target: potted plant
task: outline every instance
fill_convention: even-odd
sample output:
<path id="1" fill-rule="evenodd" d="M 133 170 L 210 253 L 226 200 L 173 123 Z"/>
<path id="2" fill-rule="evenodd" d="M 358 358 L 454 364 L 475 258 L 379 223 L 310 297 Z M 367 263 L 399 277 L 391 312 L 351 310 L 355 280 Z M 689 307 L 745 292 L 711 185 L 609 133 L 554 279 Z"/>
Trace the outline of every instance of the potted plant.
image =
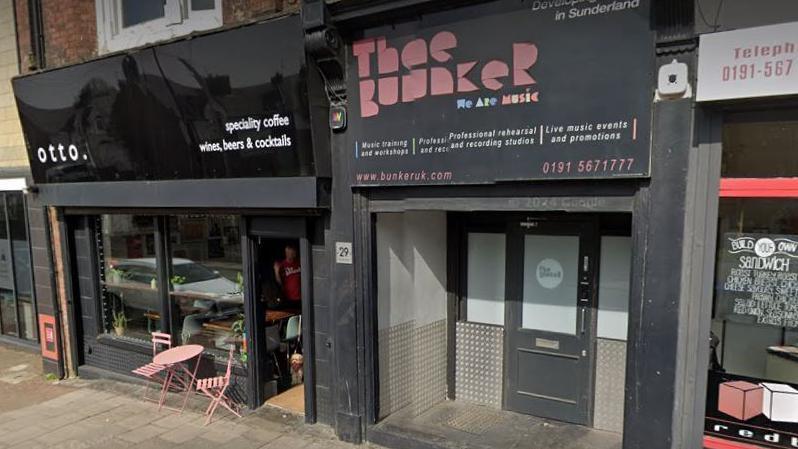
<path id="1" fill-rule="evenodd" d="M 236 344 L 240 343 L 239 352 L 239 357 L 242 363 L 246 363 L 248 359 L 248 354 L 246 342 L 246 334 L 244 317 L 243 315 L 239 315 L 237 320 L 232 324 L 231 329 L 236 341 Z"/>
<path id="2" fill-rule="evenodd" d="M 107 281 L 112 284 L 120 284 L 125 277 L 124 271 L 111 266 L 108 271 L 108 276 Z"/>
<path id="3" fill-rule="evenodd" d="M 117 336 L 123 336 L 128 322 L 129 321 L 125 314 L 123 310 L 113 312 L 113 317 L 112 324 L 115 332 Z"/>

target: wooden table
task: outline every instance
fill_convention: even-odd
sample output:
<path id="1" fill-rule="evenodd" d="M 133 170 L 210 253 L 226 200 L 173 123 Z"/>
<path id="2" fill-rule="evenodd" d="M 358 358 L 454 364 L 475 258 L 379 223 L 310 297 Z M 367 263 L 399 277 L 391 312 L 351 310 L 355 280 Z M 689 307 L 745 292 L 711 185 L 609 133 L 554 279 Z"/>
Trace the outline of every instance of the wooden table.
<path id="1" fill-rule="evenodd" d="M 233 324 L 238 320 L 235 319 L 223 319 L 225 320 L 207 321 L 202 321 L 202 327 L 213 331 L 230 332 L 232 331 Z"/>
<path id="2" fill-rule="evenodd" d="M 227 318 L 227 319 L 206 321 L 202 323 L 202 327 L 211 330 L 225 332 L 231 332 L 233 325 L 238 319 Z M 298 311 L 290 310 L 267 310 L 265 319 L 267 323 L 274 323 L 300 314 Z"/>
<path id="3" fill-rule="evenodd" d="M 272 323 L 292 317 L 300 314 L 300 311 L 292 310 L 267 310 L 266 315 L 266 323 Z"/>

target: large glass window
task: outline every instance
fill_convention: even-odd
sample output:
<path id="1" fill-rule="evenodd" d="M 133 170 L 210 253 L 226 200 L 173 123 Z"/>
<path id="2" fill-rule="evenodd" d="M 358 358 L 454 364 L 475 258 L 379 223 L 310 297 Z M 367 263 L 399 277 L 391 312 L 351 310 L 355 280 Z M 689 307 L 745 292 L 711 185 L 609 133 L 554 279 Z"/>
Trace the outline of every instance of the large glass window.
<path id="1" fill-rule="evenodd" d="M 790 435 L 798 435 L 798 189 L 798 161 L 795 151 L 798 140 L 798 111 L 769 111 L 761 114 L 735 114 L 727 117 L 723 127 L 722 178 L 719 205 L 715 283 L 706 411 L 707 433 L 711 438 L 739 441 L 763 447 L 787 447 L 791 438 L 793 447 L 797 440 Z"/>
<path id="2" fill-rule="evenodd" d="M 0 195 L 0 325 L 4 335 L 18 336 L 18 331 L 16 321 L 16 312 L 13 281 L 13 261 L 12 257 L 11 242 L 6 224 L 7 219 L 6 212 L 3 202 L 3 195 Z"/>
<path id="3" fill-rule="evenodd" d="M 243 269 L 241 249 L 239 217 L 223 215 L 181 215 L 165 217 L 138 215 L 105 215 L 100 218 L 101 243 L 103 304 L 106 333 L 121 337 L 149 340 L 152 331 L 165 331 L 173 334 L 176 344 L 200 344 L 209 350 L 227 350 L 232 345 L 240 344 L 245 333 L 244 321 Z M 163 322 L 163 314 L 168 311 L 172 322 Z M 163 245 L 164 251 L 157 250 Z"/>
<path id="4" fill-rule="evenodd" d="M 0 330 L 3 334 L 29 340 L 35 340 L 37 334 L 32 283 L 31 254 L 28 239 L 25 203 L 22 192 L 0 193 Z"/>
<path id="5" fill-rule="evenodd" d="M 19 314 L 19 336 L 29 340 L 35 339 L 36 331 L 36 322 L 33 298 L 31 257 L 27 229 L 27 224 L 24 199 L 21 193 L 5 195 L 8 214 L 8 224 L 13 255 L 13 265 L 15 289 Z"/>
<path id="6" fill-rule="evenodd" d="M 753 120 L 746 120 L 746 116 L 732 116 L 730 121 L 723 126 L 723 145 L 722 176 L 728 178 L 798 177 L 798 153 L 793 150 L 798 147 L 798 113 L 793 113 L 792 120 L 767 120 L 763 117 Z"/>
<path id="7" fill-rule="evenodd" d="M 180 336 L 182 343 L 198 343 L 210 349 L 227 349 L 243 332 L 244 314 L 243 273 L 239 224 L 237 216 L 216 216 L 182 215 L 169 218 L 169 229 L 171 256 L 170 301 L 176 316 L 175 334 Z"/>
<path id="8" fill-rule="evenodd" d="M 101 253 L 103 257 L 104 277 L 103 283 L 105 330 L 116 335 L 149 340 L 151 331 L 160 330 L 162 309 L 158 291 L 160 262 L 156 256 L 156 219 L 151 216 L 129 215 L 104 215 L 101 219 L 101 228 L 102 240 Z"/>

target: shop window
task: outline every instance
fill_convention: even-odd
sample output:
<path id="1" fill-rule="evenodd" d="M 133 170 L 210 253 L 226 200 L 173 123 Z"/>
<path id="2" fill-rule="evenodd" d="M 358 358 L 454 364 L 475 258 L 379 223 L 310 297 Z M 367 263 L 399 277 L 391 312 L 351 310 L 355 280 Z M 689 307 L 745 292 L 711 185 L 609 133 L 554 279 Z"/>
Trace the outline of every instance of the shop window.
<path id="1" fill-rule="evenodd" d="M 722 131 L 723 142 L 722 173 L 718 219 L 716 269 L 706 411 L 707 415 L 707 434 L 713 438 L 740 441 L 764 447 L 785 447 L 798 445 L 798 439 L 787 440 L 798 432 L 798 159 L 794 150 L 798 144 L 798 111 L 769 111 L 757 114 L 732 114 L 727 116 Z"/>
<path id="2" fill-rule="evenodd" d="M 237 216 L 199 216 L 183 215 L 169 217 L 169 227 L 171 258 L 170 283 L 170 304 L 175 315 L 174 332 L 184 344 L 193 343 L 202 345 L 208 349 L 226 350 L 244 334 L 244 314 L 243 273 L 239 221 Z"/>
<path id="3" fill-rule="evenodd" d="M 198 31 L 216 28 L 222 25 L 221 0 L 96 0 L 97 4 L 98 39 L 101 53 L 118 51 L 176 37 Z"/>
<path id="4" fill-rule="evenodd" d="M 16 322 L 16 312 L 13 281 L 13 272 L 12 245 L 6 225 L 7 217 L 5 207 L 0 207 L 0 324 L 3 334 L 14 336 L 18 336 L 18 330 Z M 0 200 L 4 198 L 0 194 Z"/>
<path id="5" fill-rule="evenodd" d="M 504 233 L 469 232 L 467 238 L 466 320 L 470 322 L 504 326 L 504 319 L 506 240 Z"/>
<path id="6" fill-rule="evenodd" d="M 793 150 L 798 147 L 798 116 L 791 120 L 767 120 L 763 118 L 753 121 L 744 120 L 745 116 L 732 116 L 723 128 L 723 141 L 722 178 L 756 178 L 793 177 L 798 176 L 798 153 Z"/>
<path id="7" fill-rule="evenodd" d="M 0 193 L 0 330 L 3 334 L 29 340 L 35 340 L 37 334 L 33 291 L 30 247 L 28 241 L 26 212 L 24 199 L 22 193 L 16 192 Z"/>
<path id="8" fill-rule="evenodd" d="M 13 255 L 14 284 L 16 296 L 19 321 L 19 336 L 25 339 L 31 340 L 35 339 L 36 331 L 36 323 L 34 302 L 33 297 L 31 255 L 28 239 L 26 213 L 24 199 L 22 193 L 10 193 L 5 195 L 8 214 L 8 225 Z"/>
<path id="9" fill-rule="evenodd" d="M 104 215 L 101 219 L 101 234 L 102 244 L 100 248 L 104 274 L 102 282 L 103 304 L 105 331 L 120 336 L 149 340 L 151 332 L 161 329 L 161 316 L 162 310 L 159 295 L 161 261 L 156 256 L 156 219 L 151 216 L 125 215 Z"/>

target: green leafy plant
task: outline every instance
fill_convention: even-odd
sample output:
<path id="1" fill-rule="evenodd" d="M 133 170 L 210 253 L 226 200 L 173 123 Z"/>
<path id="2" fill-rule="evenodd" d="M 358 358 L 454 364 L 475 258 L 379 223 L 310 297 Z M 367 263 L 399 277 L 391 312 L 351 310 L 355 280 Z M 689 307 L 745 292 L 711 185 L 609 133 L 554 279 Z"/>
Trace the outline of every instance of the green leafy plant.
<path id="1" fill-rule="evenodd" d="M 243 293 L 244 284 L 244 280 L 243 276 L 241 272 L 238 272 L 236 276 L 237 291 L 234 293 Z"/>
<path id="2" fill-rule="evenodd" d="M 52 373 L 48 373 L 44 375 L 44 379 L 49 382 L 53 382 L 58 380 L 58 376 L 56 374 Z"/>
<path id="3" fill-rule="evenodd" d="M 234 336 L 243 343 L 244 337 L 245 332 L 246 332 L 244 316 L 243 314 L 239 314 L 237 320 L 232 324 L 231 329 Z M 246 363 L 248 359 L 248 355 L 246 351 L 242 350 L 244 348 L 239 348 L 239 358 L 242 363 Z"/>
<path id="4" fill-rule="evenodd" d="M 108 275 L 107 280 L 112 283 L 117 283 L 128 278 L 129 274 L 124 270 L 119 269 L 112 266 L 108 270 Z"/>
<path id="5" fill-rule="evenodd" d="M 123 310 L 118 311 L 114 311 L 112 314 L 112 325 L 116 333 L 121 336 L 124 332 L 129 321 L 125 314 Z"/>
<path id="6" fill-rule="evenodd" d="M 187 279 L 183 276 L 177 275 L 173 275 L 170 280 L 171 284 L 174 285 L 180 285 L 185 283 Z"/>
<path id="7" fill-rule="evenodd" d="M 231 330 L 236 337 L 240 337 L 244 334 L 245 330 L 245 324 L 243 315 L 239 315 L 237 320 L 231 325 Z"/>

